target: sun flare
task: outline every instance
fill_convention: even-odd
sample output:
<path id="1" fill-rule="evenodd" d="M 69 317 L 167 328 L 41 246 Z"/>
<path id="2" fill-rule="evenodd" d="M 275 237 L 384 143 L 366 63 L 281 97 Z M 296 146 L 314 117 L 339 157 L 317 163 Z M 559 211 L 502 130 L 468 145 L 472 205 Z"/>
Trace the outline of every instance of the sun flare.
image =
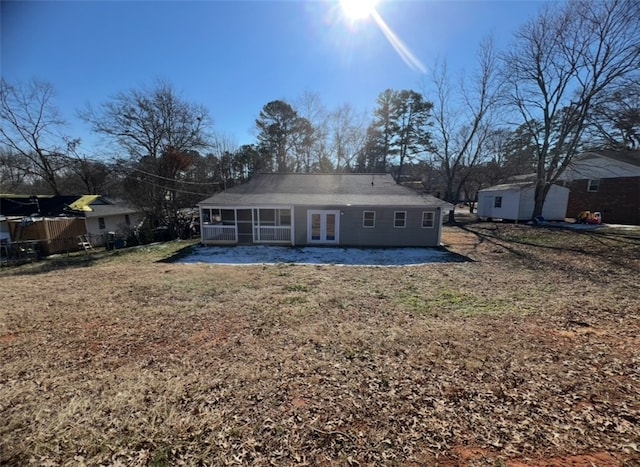
<path id="1" fill-rule="evenodd" d="M 347 18 L 353 21 L 365 19 L 372 15 L 375 11 L 375 7 L 378 2 L 375 0 L 339 0 L 344 14 Z"/>

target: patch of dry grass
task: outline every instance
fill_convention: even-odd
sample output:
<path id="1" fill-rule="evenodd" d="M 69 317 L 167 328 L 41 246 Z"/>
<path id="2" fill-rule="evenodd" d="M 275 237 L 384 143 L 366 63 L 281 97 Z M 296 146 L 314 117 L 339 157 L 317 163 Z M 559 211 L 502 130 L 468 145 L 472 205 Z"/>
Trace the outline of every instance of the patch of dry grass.
<path id="1" fill-rule="evenodd" d="M 561 465 L 631 465 L 640 461 L 640 399 L 639 238 L 629 233 L 588 234 L 501 224 L 472 224 L 459 228 L 447 227 L 444 238 L 450 249 L 474 261 L 403 268 L 373 268 L 289 265 L 238 267 L 158 263 L 184 245 L 177 244 L 74 261 L 54 267 L 32 265 L 2 271 L 3 305 L 0 315 L 0 437 L 0 464 L 174 465 L 178 464 L 329 465 Z"/>

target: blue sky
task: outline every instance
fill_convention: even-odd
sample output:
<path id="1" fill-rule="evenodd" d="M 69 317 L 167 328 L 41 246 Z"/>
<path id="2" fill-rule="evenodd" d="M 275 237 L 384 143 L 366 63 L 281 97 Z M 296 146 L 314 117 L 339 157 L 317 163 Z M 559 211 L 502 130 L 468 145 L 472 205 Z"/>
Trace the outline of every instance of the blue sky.
<path id="1" fill-rule="evenodd" d="M 305 92 L 316 93 L 330 110 L 348 102 L 359 111 L 371 111 L 379 93 L 385 89 L 419 89 L 423 73 L 405 63 L 372 19 L 353 23 L 346 20 L 337 1 L 124 1 L 98 2 L 30 1 L 12 2 L 2 0 L 1 5 L 1 76 L 10 82 L 25 81 L 34 78 L 52 83 L 57 92 L 55 103 L 68 123 L 67 134 L 83 137 L 85 151 L 100 152 L 87 147 L 96 143 L 76 116 L 77 110 L 89 103 L 97 105 L 120 91 L 149 86 L 157 79 L 169 81 L 184 99 L 208 107 L 215 131 L 233 138 L 239 145 L 255 141 L 254 122 L 261 108 L 270 100 L 281 99 L 293 102 Z M 376 7 L 378 14 L 427 69 L 439 58 L 447 60 L 452 70 L 473 68 L 477 46 L 483 37 L 493 34 L 498 49 L 506 46 L 517 28 L 536 13 L 544 2 L 522 1 L 479 1 L 381 0 Z"/>

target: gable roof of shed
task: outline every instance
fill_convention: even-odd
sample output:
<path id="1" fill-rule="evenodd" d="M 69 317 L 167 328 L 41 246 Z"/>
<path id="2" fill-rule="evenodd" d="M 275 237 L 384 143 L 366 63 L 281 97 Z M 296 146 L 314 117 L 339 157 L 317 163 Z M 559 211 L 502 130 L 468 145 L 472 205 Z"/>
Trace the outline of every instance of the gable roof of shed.
<path id="1" fill-rule="evenodd" d="M 478 190 L 479 192 L 500 191 L 518 191 L 525 188 L 535 186 L 535 183 L 528 181 L 522 182 L 516 182 L 500 184 Z"/>
<path id="2" fill-rule="evenodd" d="M 478 190 L 480 192 L 510 191 L 520 191 L 527 188 L 535 188 L 535 183 L 528 181 L 524 181 L 522 182 L 515 182 L 496 185 Z M 551 187 L 558 187 L 554 189 L 568 190 L 569 189 L 561 185 L 556 184 L 552 184 Z"/>
<path id="3" fill-rule="evenodd" d="M 411 206 L 450 207 L 450 204 L 434 197 L 397 184 L 389 174 L 292 174 L 271 173 L 260 174 L 247 183 L 221 192 L 199 203 L 200 205 L 235 206 L 298 205 L 346 205 L 369 206 Z"/>

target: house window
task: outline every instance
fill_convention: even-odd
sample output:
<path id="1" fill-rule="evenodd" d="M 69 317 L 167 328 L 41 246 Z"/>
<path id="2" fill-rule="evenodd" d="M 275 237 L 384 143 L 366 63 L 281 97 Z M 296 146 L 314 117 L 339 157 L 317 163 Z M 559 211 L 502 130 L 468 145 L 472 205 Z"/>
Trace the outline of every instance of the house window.
<path id="1" fill-rule="evenodd" d="M 427 211 L 422 213 L 422 227 L 425 228 L 433 228 L 434 226 L 434 212 L 431 211 Z"/>
<path id="2" fill-rule="evenodd" d="M 124 215 L 125 220 L 125 224 L 128 226 L 130 226 L 131 225 L 130 216 L 127 214 Z"/>
<path id="3" fill-rule="evenodd" d="M 408 214 L 404 211 L 395 211 L 394 214 L 394 228 L 402 228 L 406 227 L 406 214 Z"/>
<path id="4" fill-rule="evenodd" d="M 600 180 L 598 179 L 589 179 L 588 182 L 588 192 L 596 192 L 599 190 L 599 186 Z"/>
<path id="5" fill-rule="evenodd" d="M 363 214 L 363 227 L 366 228 L 374 228 L 375 226 L 375 211 L 364 211 Z"/>
<path id="6" fill-rule="evenodd" d="M 494 207 L 497 208 L 501 208 L 502 206 L 502 196 L 496 196 L 494 199 Z"/>
<path id="7" fill-rule="evenodd" d="M 99 217 L 98 219 L 99 229 L 102 230 L 106 230 L 105 221 L 104 217 Z"/>

